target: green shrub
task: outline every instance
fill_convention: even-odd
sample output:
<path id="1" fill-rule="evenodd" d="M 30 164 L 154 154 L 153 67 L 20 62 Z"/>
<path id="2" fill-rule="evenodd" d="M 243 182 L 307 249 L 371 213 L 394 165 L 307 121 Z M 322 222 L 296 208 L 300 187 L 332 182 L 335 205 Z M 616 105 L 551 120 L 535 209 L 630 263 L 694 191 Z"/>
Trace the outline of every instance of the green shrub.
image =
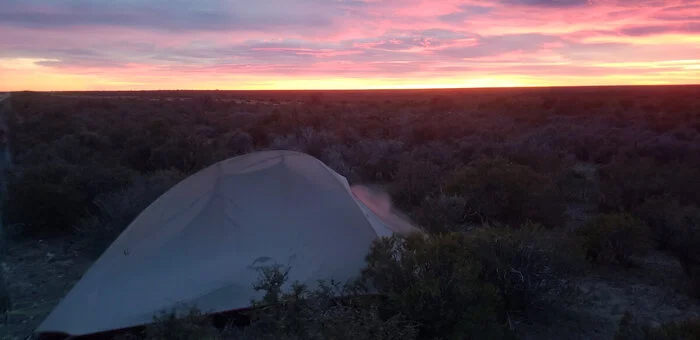
<path id="1" fill-rule="evenodd" d="M 700 297 L 700 268 L 694 268 L 689 281 L 690 294 L 692 294 L 695 298 Z"/>
<path id="2" fill-rule="evenodd" d="M 700 168 L 693 163 L 678 163 L 662 164 L 650 158 L 633 158 L 626 161 L 621 161 L 598 169 L 599 186 L 601 191 L 601 208 L 606 211 L 633 211 L 647 199 L 665 195 L 678 199 L 681 204 L 700 204 L 697 193 L 700 189 Z"/>
<path id="3" fill-rule="evenodd" d="M 211 139 L 205 136 L 196 134 L 189 134 L 185 132 L 173 133 L 165 143 L 155 146 L 151 150 L 148 162 L 153 170 L 176 169 L 184 173 L 190 174 L 214 163 L 214 159 L 216 152 L 216 147 Z"/>
<path id="4" fill-rule="evenodd" d="M 700 208 L 694 205 L 681 205 L 678 200 L 665 197 L 657 197 L 646 200 L 644 204 L 636 210 L 636 214 L 646 222 L 649 226 L 659 249 L 669 252 L 680 261 L 686 274 L 690 276 L 694 267 L 700 268 Z"/>
<path id="5" fill-rule="evenodd" d="M 648 199 L 636 210 L 636 214 L 649 225 L 659 250 L 666 251 L 675 257 L 680 263 L 687 277 L 691 294 L 700 297 L 700 208 L 694 205 L 681 205 L 679 201 L 666 196 L 661 196 Z"/>
<path id="6" fill-rule="evenodd" d="M 102 160 L 114 156 L 108 137 L 102 136 L 92 132 L 80 132 L 80 133 L 65 135 L 49 144 L 39 144 L 34 146 L 19 157 L 16 162 L 23 165 L 39 165 L 44 163 L 65 161 L 71 164 L 85 164 L 97 159 Z"/>
<path id="7" fill-rule="evenodd" d="M 693 319 L 680 322 L 674 322 L 662 324 L 659 328 L 656 328 L 651 331 L 652 339 L 675 340 L 681 340 L 700 339 L 700 319 Z"/>
<path id="8" fill-rule="evenodd" d="M 601 209 L 609 211 L 619 211 L 630 210 L 642 203 L 646 198 L 664 193 L 664 175 L 660 168 L 650 159 L 639 159 L 629 163 L 621 162 L 611 164 L 598 169 L 597 177 L 599 178 L 601 194 Z"/>
<path id="9" fill-rule="evenodd" d="M 620 321 L 618 330 L 615 336 L 615 340 L 691 340 L 700 339 L 700 319 L 690 319 L 685 321 L 664 323 L 657 327 L 653 327 L 641 323 L 637 320 L 627 311 Z"/>
<path id="10" fill-rule="evenodd" d="M 183 316 L 179 317 L 177 311 L 163 312 L 154 318 L 154 322 L 146 327 L 145 332 L 145 338 L 149 340 L 206 340 L 221 339 L 220 332 L 213 325 L 211 319 L 196 308 L 192 308 L 188 313 Z"/>
<path id="11" fill-rule="evenodd" d="M 445 185 L 445 193 L 450 194 L 461 195 L 466 199 L 467 207 L 475 213 L 468 214 L 479 218 L 477 220 L 485 222 L 500 222 L 509 225 L 518 225 L 529 220 L 550 227 L 558 226 L 563 222 L 564 214 L 564 204 L 552 179 L 535 171 L 527 166 L 514 163 L 503 158 L 488 158 L 484 157 L 472 162 L 455 172 Z"/>
<path id="12" fill-rule="evenodd" d="M 244 154 L 253 151 L 254 147 L 253 143 L 253 139 L 249 133 L 237 129 L 233 131 L 225 133 L 224 135 L 217 139 L 217 145 L 215 159 L 218 160 L 222 160 L 242 154 Z"/>
<path id="13" fill-rule="evenodd" d="M 12 225 L 19 226 L 18 232 L 27 236 L 50 236 L 69 233 L 73 230 L 74 225 L 84 216 L 96 208 L 93 202 L 94 198 L 102 193 L 112 191 L 127 185 L 131 182 L 133 172 L 125 167 L 93 164 L 81 165 L 73 165 L 62 162 L 23 167 L 18 166 L 8 172 L 6 179 L 7 189 L 2 211 L 5 225 Z"/>
<path id="14" fill-rule="evenodd" d="M 259 279 L 254 285 L 254 289 L 266 293 L 262 299 L 250 302 L 254 309 L 246 313 L 251 317 L 250 324 L 243 329 L 230 324 L 221 330 L 213 327 L 213 319 L 196 308 L 191 308 L 185 313 L 184 306 L 156 316 L 153 323 L 147 326 L 141 334 L 133 333 L 121 334 L 122 339 L 146 339 L 150 340 L 179 339 L 229 339 L 248 340 L 272 339 L 306 340 L 339 339 L 337 340 L 374 339 L 385 340 L 416 339 L 416 328 L 399 314 L 384 319 L 380 314 L 376 303 L 377 299 L 366 299 L 355 294 L 368 292 L 360 285 L 349 285 L 342 286 L 336 282 L 319 281 L 317 288 L 311 289 L 297 283 L 291 284 L 291 289 L 287 291 L 282 288 L 287 281 L 290 268 L 277 265 L 258 267 Z"/>
<path id="15" fill-rule="evenodd" d="M 586 258 L 593 262 L 598 262 L 609 263 L 616 262 L 624 266 L 629 267 L 633 265 L 632 257 L 644 255 L 652 246 L 650 233 L 648 227 L 642 222 L 628 214 L 603 214 L 597 216 L 584 226 L 577 230 L 577 234 L 581 237 L 582 246 L 586 254 Z"/>
<path id="16" fill-rule="evenodd" d="M 421 161 L 405 160 L 399 163 L 397 172 L 394 176 L 394 182 L 391 183 L 388 189 L 394 203 L 401 209 L 406 211 L 410 211 L 415 207 L 420 204 L 422 200 L 437 188 L 440 181 L 441 170 L 439 166 L 429 161 Z"/>
<path id="17" fill-rule="evenodd" d="M 677 213 L 668 216 L 667 225 L 670 231 L 669 238 L 668 251 L 676 257 L 680 262 L 686 274 L 691 277 L 695 274 L 700 274 L 700 209 L 696 206 L 684 206 L 677 210 Z"/>
<path id="18" fill-rule="evenodd" d="M 41 144 L 51 144 L 64 136 L 72 134 L 77 131 L 76 120 L 71 115 L 75 110 L 64 103 L 53 105 L 47 102 L 53 100 L 42 95 L 34 95 L 18 100 L 13 94 L 12 101 L 13 114 L 8 117 L 9 132 L 8 136 L 13 149 L 14 156 L 20 156 L 36 145 Z M 33 106 L 27 110 L 23 106 Z M 22 123 L 18 123 L 21 118 Z M 22 157 L 15 157 L 18 159 Z"/>
<path id="19" fill-rule="evenodd" d="M 136 176 L 129 187 L 120 190 L 99 195 L 95 198 L 94 203 L 97 207 L 97 211 L 81 219 L 75 229 L 83 236 L 82 240 L 86 243 L 87 249 L 92 253 L 98 255 L 147 207 L 161 195 L 184 178 L 184 174 L 174 170 L 158 171 L 145 176 Z"/>
<path id="20" fill-rule="evenodd" d="M 614 340 L 643 340 L 647 336 L 648 328 L 644 326 L 637 320 L 628 312 L 626 312 L 621 319 L 618 326 L 618 330 L 615 335 Z"/>
<path id="21" fill-rule="evenodd" d="M 0 268 L 0 317 L 4 317 L 6 318 L 12 308 L 12 303 L 9 292 L 9 289 L 5 280 L 4 275 Z"/>
<path id="22" fill-rule="evenodd" d="M 374 243 L 367 258 L 367 267 L 363 272 L 363 279 L 386 298 L 386 303 L 382 306 L 383 312 L 392 315 L 403 315 L 419 325 L 421 338 L 467 339 L 482 338 L 492 339 L 505 338 L 509 333 L 502 318 L 503 304 L 494 285 L 482 281 L 479 276 L 483 270 L 483 266 L 470 251 L 468 240 L 463 234 L 453 233 L 428 237 L 421 235 L 413 235 L 404 240 L 397 237 L 379 239 Z"/>
<path id="23" fill-rule="evenodd" d="M 26 235 L 40 235 L 64 233 L 68 231 L 74 222 L 86 212 L 87 207 L 85 203 L 88 199 L 87 194 L 79 190 L 69 179 L 77 169 L 73 166 L 59 163 L 26 168 L 18 167 L 8 172 L 6 179 L 7 194 L 3 203 L 3 224 L 8 225 L 20 224 L 21 228 L 17 231 Z"/>
<path id="24" fill-rule="evenodd" d="M 581 166 L 571 168 L 561 174 L 556 182 L 563 197 L 570 202 L 574 202 L 596 204 L 600 201 L 600 192 L 593 178 L 596 170 L 592 167 Z"/>
<path id="25" fill-rule="evenodd" d="M 385 318 L 381 316 L 375 300 L 367 300 L 359 295 L 368 293 L 364 287 L 349 285 L 342 286 L 337 282 L 320 281 L 313 290 L 294 282 L 288 292 L 281 289 L 286 282 L 290 268 L 279 266 L 259 267 L 259 280 L 254 285 L 254 289 L 265 292 L 264 297 L 258 301 L 253 301 L 252 324 L 242 330 L 231 329 L 228 333 L 235 339 L 381 339 L 389 340 L 416 339 L 416 328 L 400 315 L 393 315 Z"/>
<path id="26" fill-rule="evenodd" d="M 206 340 L 220 340 L 226 338 L 219 329 L 214 326 L 213 318 L 194 307 L 189 307 L 185 304 L 168 311 L 162 311 L 158 314 L 154 315 L 152 322 L 141 329 L 130 329 L 118 331 L 110 337 L 110 339 L 119 340 L 197 340 L 201 339 Z"/>
<path id="27" fill-rule="evenodd" d="M 417 223 L 429 231 L 434 233 L 460 231 L 466 228 L 467 217 L 465 212 L 467 208 L 466 201 L 463 197 L 456 195 L 446 195 L 442 193 L 430 196 L 423 200 L 419 208 L 414 212 L 413 217 Z"/>
<path id="28" fill-rule="evenodd" d="M 638 206 L 634 211 L 636 216 L 648 225 L 652 233 L 656 246 L 658 250 L 665 251 L 670 248 L 673 237 L 673 233 L 674 227 L 671 225 L 677 214 L 679 214 L 682 208 L 678 200 L 665 196 L 656 196 L 645 200 L 643 204 Z"/>
<path id="29" fill-rule="evenodd" d="M 478 229 L 470 234 L 470 245 L 475 255 L 483 265 L 482 279 L 498 287 L 507 312 L 513 314 L 525 314 L 529 316 L 535 316 L 534 312 L 543 310 L 548 311 L 550 307 L 570 302 L 577 297 L 577 291 L 571 277 L 579 273 L 583 259 L 571 246 L 571 241 L 565 236 L 549 231 L 538 225 L 523 225 L 517 229 L 503 228 Z"/>
<path id="30" fill-rule="evenodd" d="M 682 206 L 675 200 L 654 199 L 648 202 L 641 214 L 645 216 L 649 222 L 656 239 L 662 245 L 662 249 L 674 256 L 680 263 L 686 275 L 689 279 L 690 290 L 693 295 L 700 297 L 700 208 L 694 205 Z"/>
<path id="31" fill-rule="evenodd" d="M 254 288 L 266 292 L 265 296 L 257 303 L 253 326 L 242 332 L 250 338 L 314 339 L 318 338 L 355 339 L 376 338 L 400 338 L 415 329 L 410 325 L 415 324 L 420 338 L 468 339 L 473 338 L 508 338 L 513 334 L 505 326 L 506 319 L 567 302 L 572 285 L 570 278 L 579 263 L 566 249 L 570 246 L 562 237 L 537 226 L 526 225 L 518 229 L 502 229 L 480 230 L 469 234 L 453 233 L 430 236 L 414 235 L 404 239 L 396 237 L 379 239 L 373 245 L 367 257 L 367 266 L 360 281 L 363 285 L 342 287 L 336 283 L 321 283 L 317 289 L 312 291 L 301 285 L 292 285 L 291 291 L 285 293 L 282 287 L 287 279 L 289 268 L 278 266 L 260 268 L 260 279 Z M 364 295 L 376 291 L 382 298 L 378 300 L 344 299 L 339 297 Z"/>

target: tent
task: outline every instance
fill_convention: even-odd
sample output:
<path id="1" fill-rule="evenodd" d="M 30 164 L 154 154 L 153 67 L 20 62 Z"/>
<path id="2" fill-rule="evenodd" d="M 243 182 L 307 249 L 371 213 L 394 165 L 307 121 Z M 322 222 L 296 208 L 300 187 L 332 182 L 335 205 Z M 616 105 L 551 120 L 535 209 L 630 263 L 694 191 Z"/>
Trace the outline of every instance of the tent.
<path id="1" fill-rule="evenodd" d="M 298 281 L 313 286 L 321 279 L 349 280 L 359 274 L 372 241 L 378 237 L 411 231 L 409 226 L 384 221 L 373 202 L 366 204 L 353 193 L 346 179 L 312 156 L 294 151 L 263 151 L 240 156 L 217 163 L 194 174 L 167 191 L 139 215 L 106 250 L 36 330 L 38 334 L 59 333 L 77 336 L 143 325 L 152 321 L 154 315 L 184 305 L 195 305 L 201 310 L 209 312 L 230 311 L 249 307 L 251 299 L 262 296 L 251 287 L 259 276 L 255 266 L 277 263 L 291 266 L 289 282 Z"/>

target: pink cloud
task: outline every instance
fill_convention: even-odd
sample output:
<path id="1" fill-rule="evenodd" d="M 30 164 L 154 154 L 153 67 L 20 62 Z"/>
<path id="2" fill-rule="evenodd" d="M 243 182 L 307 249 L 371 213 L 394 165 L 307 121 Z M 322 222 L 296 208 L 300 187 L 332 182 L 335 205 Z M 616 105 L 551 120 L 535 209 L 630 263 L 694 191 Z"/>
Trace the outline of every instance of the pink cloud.
<path id="1" fill-rule="evenodd" d="M 9 0 L 0 9 L 0 60 L 15 66 L 14 60 L 33 61 L 35 73 L 102 77 L 149 85 L 149 79 L 190 79 L 211 84 L 235 80 L 235 88 L 260 82 L 260 78 L 314 77 L 319 79 L 345 77 L 383 78 L 440 79 L 491 74 L 533 79 L 537 78 L 580 77 L 582 84 L 591 82 L 592 76 L 620 76 L 626 82 L 636 73 L 640 80 L 662 78 L 661 69 L 673 81 L 684 82 L 697 75 L 699 69 L 689 65 L 659 67 L 658 63 L 680 60 L 695 60 L 700 53 L 700 0 L 637 1 L 625 0 L 453 0 L 435 2 L 426 0 L 342 1 L 305 0 L 263 0 L 243 6 L 237 1 L 204 0 L 185 7 L 163 0 L 141 3 L 116 0 L 106 5 L 77 0 L 71 7 L 49 0 Z M 11 67 L 2 67 L 0 77 L 17 76 Z M 625 68 L 624 61 L 635 65 Z"/>

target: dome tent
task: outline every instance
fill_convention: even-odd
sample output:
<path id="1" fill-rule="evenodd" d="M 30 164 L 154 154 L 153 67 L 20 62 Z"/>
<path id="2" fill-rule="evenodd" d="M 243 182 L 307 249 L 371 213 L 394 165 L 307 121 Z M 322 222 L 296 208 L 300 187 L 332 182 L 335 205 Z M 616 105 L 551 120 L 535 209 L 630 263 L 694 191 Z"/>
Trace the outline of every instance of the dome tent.
<path id="1" fill-rule="evenodd" d="M 290 264 L 289 282 L 295 281 L 312 286 L 320 279 L 348 280 L 359 274 L 372 241 L 378 237 L 407 232 L 405 227 L 399 228 L 386 223 L 353 193 L 346 179 L 312 156 L 292 151 L 263 151 L 236 157 L 217 163 L 194 174 L 167 191 L 140 214 L 106 250 L 37 329 L 37 333 L 61 333 L 78 336 L 148 324 L 158 312 L 186 304 L 210 312 L 230 311 L 249 307 L 251 299 L 260 298 L 262 293 L 255 292 L 252 285 L 259 277 L 254 266 L 263 263 Z"/>

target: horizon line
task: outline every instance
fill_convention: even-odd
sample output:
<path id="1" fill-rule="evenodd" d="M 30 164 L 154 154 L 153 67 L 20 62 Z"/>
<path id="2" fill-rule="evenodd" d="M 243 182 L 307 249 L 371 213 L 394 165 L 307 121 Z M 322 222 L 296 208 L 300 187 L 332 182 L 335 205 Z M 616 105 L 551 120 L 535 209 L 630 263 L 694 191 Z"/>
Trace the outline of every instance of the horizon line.
<path id="1" fill-rule="evenodd" d="M 33 90 L 29 89 L 23 90 L 0 90 L 0 93 L 10 93 L 33 92 L 45 93 L 64 92 L 147 92 L 170 91 L 228 91 L 251 92 L 268 92 L 283 91 L 287 92 L 302 91 L 396 91 L 419 90 L 463 90 L 498 89 L 536 89 L 559 88 L 601 88 L 624 87 L 669 87 L 700 86 L 700 83 L 689 83 L 687 84 L 620 84 L 612 85 L 608 84 L 596 85 L 535 85 L 509 86 L 495 86 L 473 87 L 387 87 L 365 88 L 313 88 L 295 89 L 291 88 L 269 89 L 222 89 L 218 88 L 204 89 L 135 89 L 116 89 L 112 90 L 108 89 L 62 90 Z"/>

